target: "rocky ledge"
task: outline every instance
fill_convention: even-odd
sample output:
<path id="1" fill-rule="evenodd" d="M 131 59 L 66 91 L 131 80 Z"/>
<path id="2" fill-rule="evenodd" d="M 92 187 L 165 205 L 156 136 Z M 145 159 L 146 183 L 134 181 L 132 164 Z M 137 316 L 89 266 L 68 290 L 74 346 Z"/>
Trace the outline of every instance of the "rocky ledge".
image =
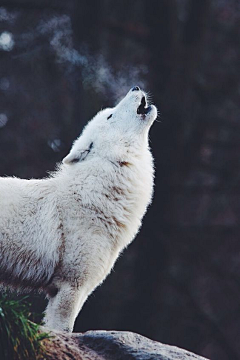
<path id="1" fill-rule="evenodd" d="M 70 334 L 61 332 L 50 332 L 51 338 L 44 341 L 44 345 L 46 352 L 44 359 L 49 360 L 69 360 L 67 359 L 76 360 L 202 360 L 207 359 L 193 353 L 174 346 L 167 345 L 154 341 L 135 333 L 123 331 L 89 331 L 85 333 L 74 333 Z"/>

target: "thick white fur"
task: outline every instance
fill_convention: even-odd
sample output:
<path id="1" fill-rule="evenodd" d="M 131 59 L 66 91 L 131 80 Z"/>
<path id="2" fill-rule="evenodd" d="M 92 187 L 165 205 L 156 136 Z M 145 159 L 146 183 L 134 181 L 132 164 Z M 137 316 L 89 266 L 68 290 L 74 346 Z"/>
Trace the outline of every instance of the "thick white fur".
<path id="1" fill-rule="evenodd" d="M 3 285 L 24 290 L 40 290 L 45 292 L 49 299 L 45 317 L 46 327 L 62 330 L 72 331 L 75 319 L 88 296 L 105 278 L 110 271 L 119 254 L 134 238 L 141 224 L 141 220 L 152 197 L 153 183 L 153 165 L 148 143 L 148 131 L 157 115 L 156 107 L 152 105 L 148 115 L 137 115 L 137 109 L 144 94 L 141 90 L 135 91 L 130 90 L 124 99 L 114 108 L 101 111 L 90 121 L 74 144 L 70 152 L 56 172 L 48 178 L 40 180 L 26 180 L 15 178 L 0 178 L 0 281 Z"/>

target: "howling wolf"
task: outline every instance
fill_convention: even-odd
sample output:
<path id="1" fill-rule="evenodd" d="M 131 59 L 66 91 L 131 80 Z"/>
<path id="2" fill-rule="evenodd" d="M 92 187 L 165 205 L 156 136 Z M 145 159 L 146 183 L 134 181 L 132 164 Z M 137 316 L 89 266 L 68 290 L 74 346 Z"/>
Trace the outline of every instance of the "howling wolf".
<path id="1" fill-rule="evenodd" d="M 0 178 L 0 283 L 5 287 L 16 288 L 25 291 L 39 290 L 44 292 L 49 300 L 44 319 L 45 325 L 50 328 L 59 330 L 72 331 L 77 316 L 88 296 L 108 275 L 121 251 L 133 240 L 141 225 L 141 221 L 152 198 L 154 173 L 153 162 L 148 143 L 148 132 L 157 115 L 157 107 L 148 104 L 147 95 L 137 86 L 129 91 L 116 107 L 102 110 L 87 124 L 79 138 L 75 141 L 70 152 L 63 160 L 55 172 L 47 178 L 38 180 L 28 180 L 6 177 Z"/>

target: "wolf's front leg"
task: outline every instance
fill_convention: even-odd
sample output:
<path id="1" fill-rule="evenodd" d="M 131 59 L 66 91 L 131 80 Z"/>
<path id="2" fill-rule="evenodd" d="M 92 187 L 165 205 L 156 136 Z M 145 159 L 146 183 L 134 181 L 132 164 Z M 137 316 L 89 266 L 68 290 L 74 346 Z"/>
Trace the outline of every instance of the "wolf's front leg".
<path id="1" fill-rule="evenodd" d="M 61 284 L 61 286 L 56 295 L 50 298 L 48 305 L 46 309 L 44 320 L 44 325 L 51 329 L 72 332 L 75 320 L 79 312 L 87 298 L 88 294 L 84 288 L 79 288 L 67 283 Z"/>

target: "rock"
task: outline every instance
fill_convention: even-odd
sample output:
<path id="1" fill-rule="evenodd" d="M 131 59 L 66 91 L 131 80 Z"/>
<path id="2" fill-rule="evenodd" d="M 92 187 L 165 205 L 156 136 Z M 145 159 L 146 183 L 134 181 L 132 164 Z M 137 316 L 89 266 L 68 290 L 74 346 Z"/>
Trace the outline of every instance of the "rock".
<path id="1" fill-rule="evenodd" d="M 123 331 L 89 331 L 85 333 L 74 333 L 72 334 L 60 332 L 49 332 L 52 338 L 43 341 L 46 351 L 44 359 L 51 360 L 108 360 L 192 360 L 202 360 L 206 359 L 193 353 L 174 346 L 167 345 L 154 341 L 135 333 Z"/>

